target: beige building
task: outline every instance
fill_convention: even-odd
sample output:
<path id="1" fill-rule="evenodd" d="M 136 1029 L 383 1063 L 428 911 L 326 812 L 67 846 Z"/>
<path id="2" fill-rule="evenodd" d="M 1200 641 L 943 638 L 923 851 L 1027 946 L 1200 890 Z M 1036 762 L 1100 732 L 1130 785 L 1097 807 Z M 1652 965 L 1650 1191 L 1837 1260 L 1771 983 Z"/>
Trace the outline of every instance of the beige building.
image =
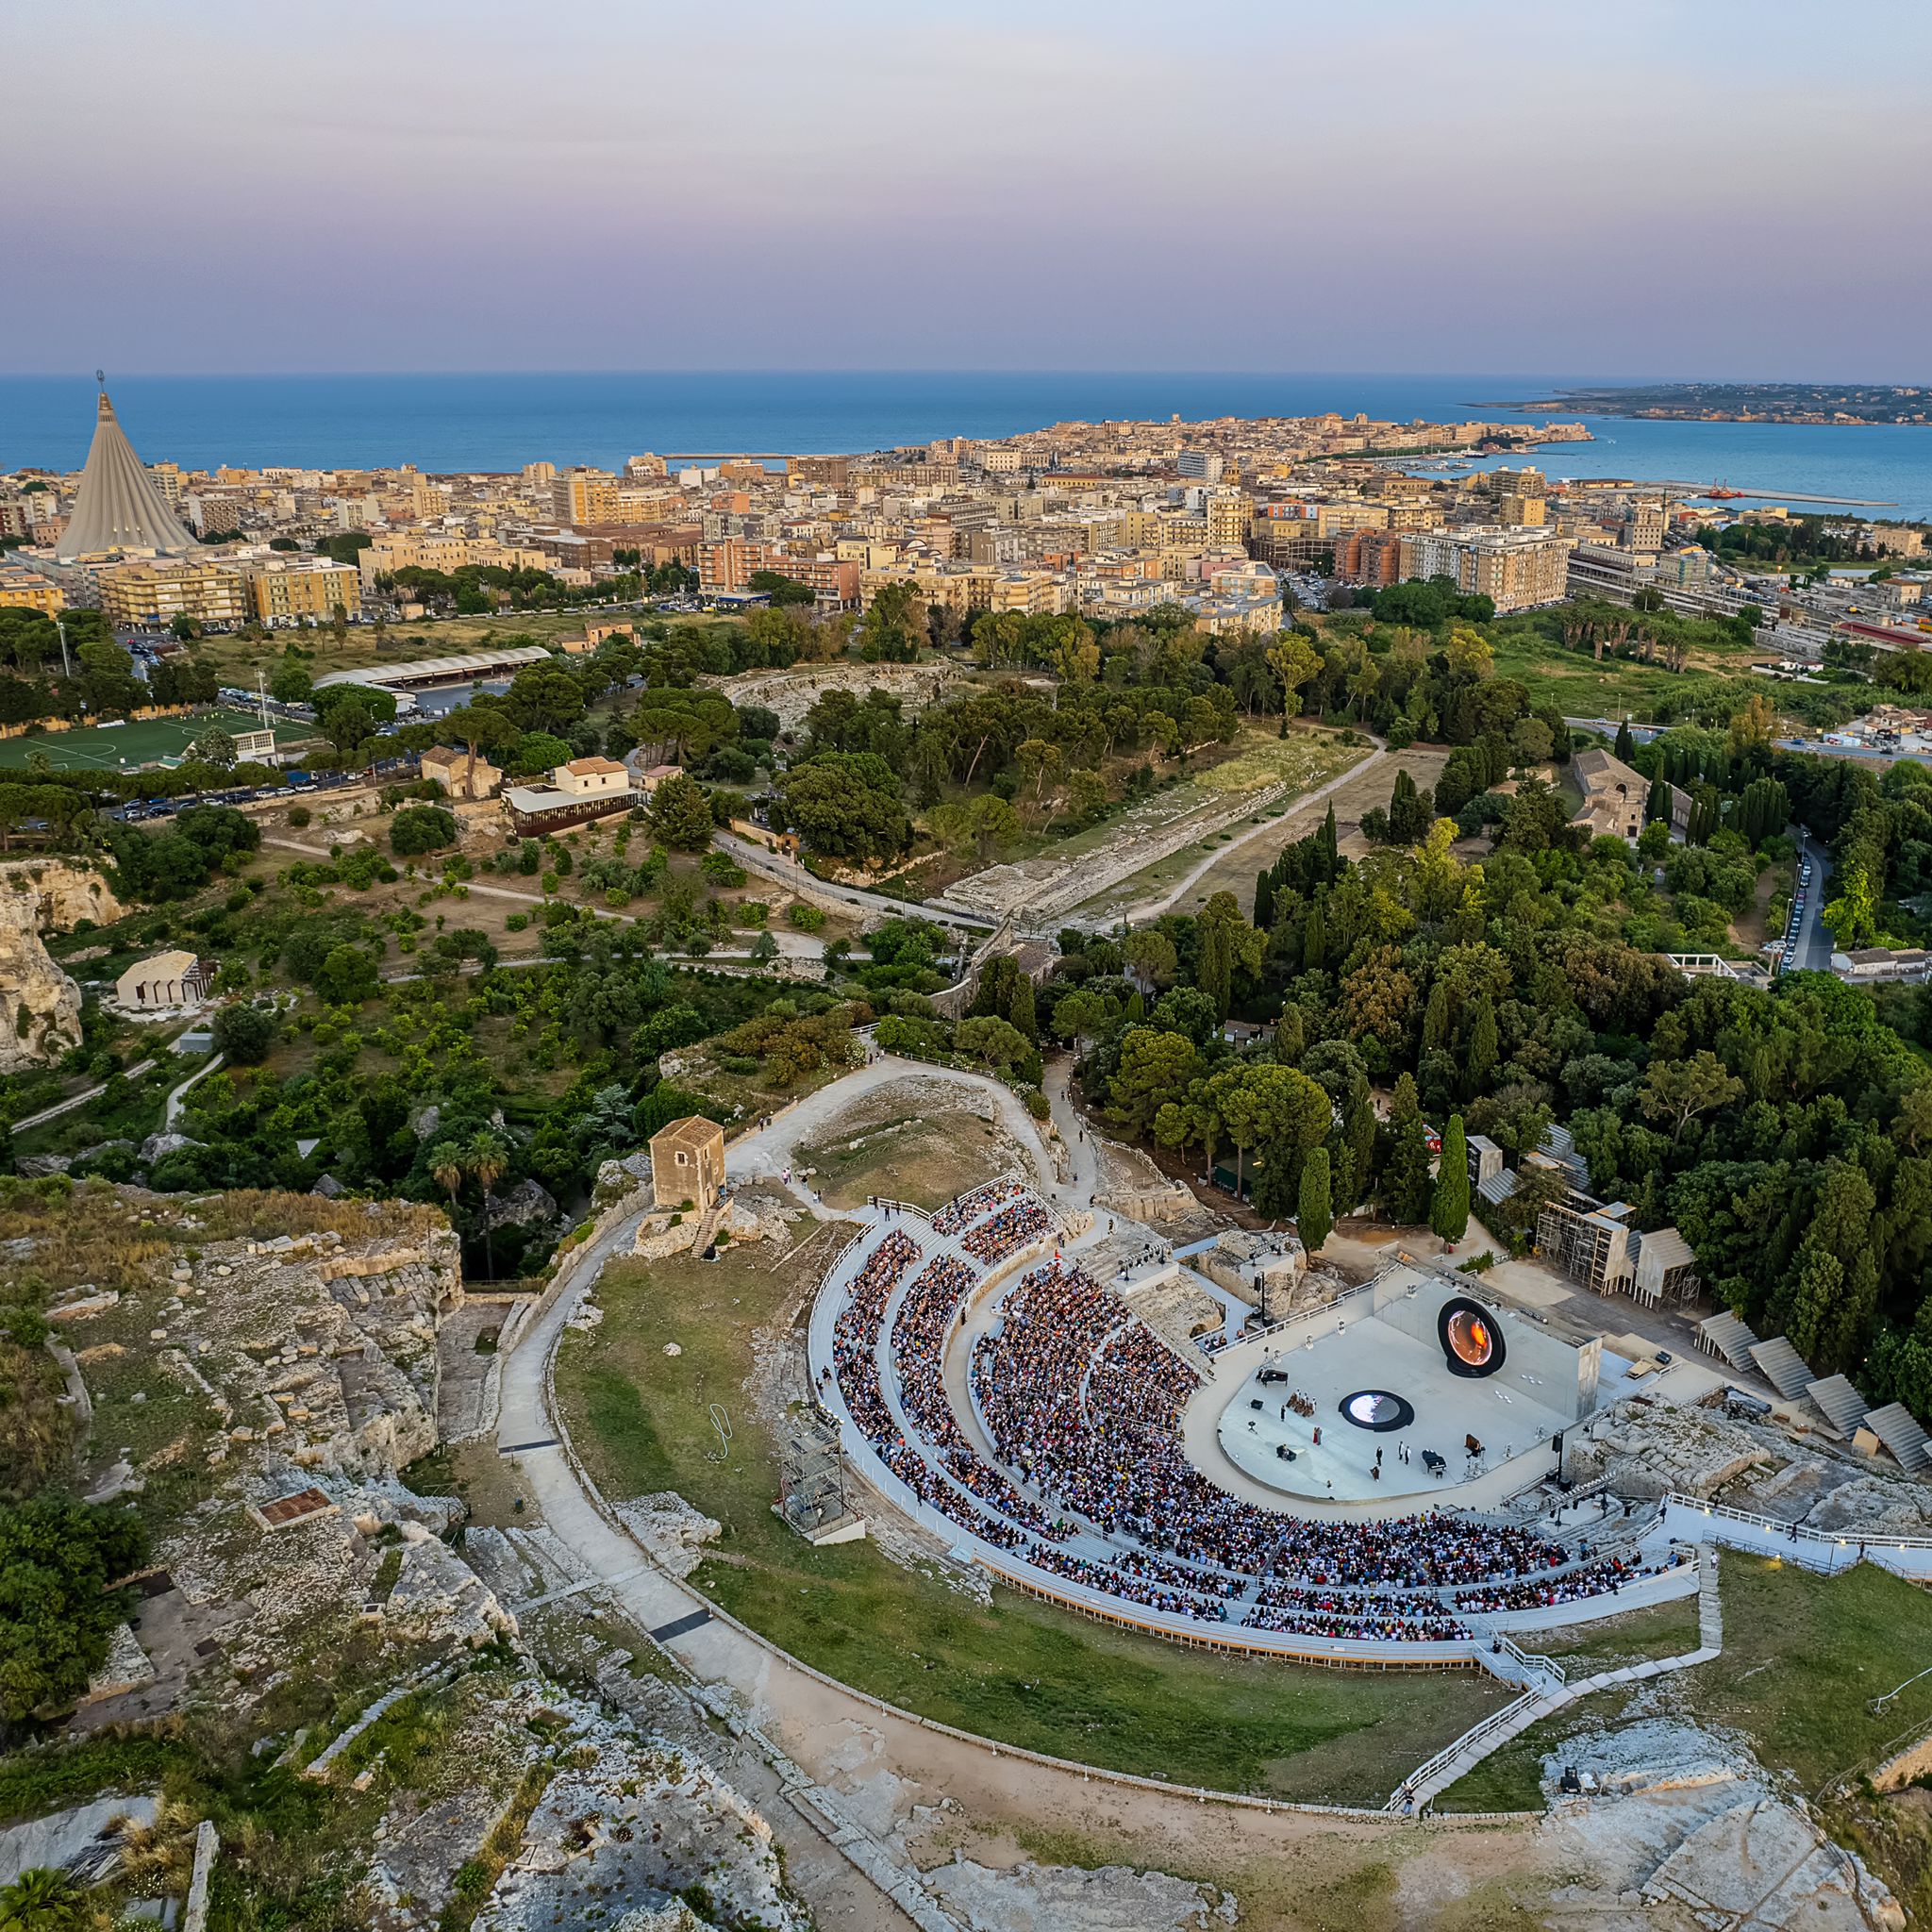
<path id="1" fill-rule="evenodd" d="M 166 626 L 178 615 L 208 626 L 241 625 L 254 614 L 247 578 L 232 565 L 191 558 L 178 559 L 162 558 L 122 565 L 103 572 L 97 577 L 104 613 L 111 624 L 134 626 Z"/>
<path id="2" fill-rule="evenodd" d="M 26 568 L 11 564 L 0 564 L 0 608 L 23 608 L 37 610 L 51 618 L 58 614 L 64 607 L 63 593 L 51 580 Z"/>
<path id="3" fill-rule="evenodd" d="M 323 557 L 281 557 L 250 563 L 245 569 L 256 618 L 270 627 L 294 625 L 307 619 L 322 624 L 332 620 L 339 609 L 349 622 L 359 619 L 361 612 L 361 584 L 358 567 Z"/>
<path id="4" fill-rule="evenodd" d="M 648 1141 L 652 1169 L 653 1200 L 658 1208 L 675 1209 L 688 1206 L 702 1208 L 715 1201 L 726 1179 L 724 1131 L 716 1123 L 700 1116 L 690 1116 L 667 1124 Z"/>
<path id="5" fill-rule="evenodd" d="M 1488 594 L 1500 614 L 1559 601 L 1567 594 L 1568 560 L 1574 540 L 1552 528 L 1530 526 L 1473 525 L 1455 529 L 1440 529 L 1403 540 L 1403 576 L 1409 577 L 1449 576 L 1463 594 Z"/>
<path id="6" fill-rule="evenodd" d="M 215 976 L 215 963 L 186 951 L 172 950 L 137 962 L 125 971 L 116 982 L 116 1004 L 131 1012 L 175 1010 L 197 1005 L 208 996 Z"/>
<path id="7" fill-rule="evenodd" d="M 474 758 L 466 747 L 451 748 L 439 746 L 426 749 L 420 758 L 421 775 L 434 783 L 452 800 L 483 800 L 495 796 L 501 786 L 503 773 L 479 753 Z"/>
<path id="8" fill-rule="evenodd" d="M 556 479 L 552 487 L 555 514 L 561 520 L 574 525 L 621 521 L 622 487 L 617 479 L 607 472 L 577 468 Z"/>

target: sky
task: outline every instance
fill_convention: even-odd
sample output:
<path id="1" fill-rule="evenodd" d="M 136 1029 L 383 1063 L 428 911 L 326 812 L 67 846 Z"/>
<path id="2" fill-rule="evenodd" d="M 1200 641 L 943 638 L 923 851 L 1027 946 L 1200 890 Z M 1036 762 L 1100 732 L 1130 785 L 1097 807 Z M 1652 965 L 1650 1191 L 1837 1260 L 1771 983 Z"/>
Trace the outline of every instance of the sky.
<path id="1" fill-rule="evenodd" d="M 1932 270 L 1924 193 L 1932 176 L 1932 9 L 1918 0 L 1628 0 L 1617 7 L 1442 0 L 848 0 L 693 6 L 687 0 L 333 0 L 325 9 L 247 0 L 87 0 L 7 10 L 6 193 L 0 210 L 0 371 L 10 373 L 609 369 L 1503 370 L 1647 377 L 1925 380 Z"/>

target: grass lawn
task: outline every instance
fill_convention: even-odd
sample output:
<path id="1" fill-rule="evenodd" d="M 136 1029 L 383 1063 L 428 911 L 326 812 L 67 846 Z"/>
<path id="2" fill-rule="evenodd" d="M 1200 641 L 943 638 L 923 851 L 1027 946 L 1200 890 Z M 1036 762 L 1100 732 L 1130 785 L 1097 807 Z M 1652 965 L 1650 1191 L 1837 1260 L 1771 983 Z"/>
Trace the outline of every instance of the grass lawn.
<path id="1" fill-rule="evenodd" d="M 1932 1724 L 1932 1677 L 1913 1685 L 1879 1714 L 1868 1705 L 1924 1669 L 1932 1654 L 1932 1596 L 1899 1578 L 1866 1564 L 1829 1579 L 1778 1562 L 1724 1552 L 1719 1569 L 1725 1635 L 1723 1658 L 1671 1679 L 1667 1696 L 1687 1718 L 1745 1734 L 1767 1767 L 1790 1773 L 1808 1793 L 1840 1774 L 1871 1768 L 1891 1744 Z M 1629 1695 L 1622 1690 L 1601 1693 L 1534 1725 L 1439 1798 L 1441 1809 L 1515 1808 L 1539 1803 L 1540 1759 L 1564 1739 L 1616 1721 Z"/>
<path id="2" fill-rule="evenodd" d="M 40 752 L 56 770 L 131 770 L 166 758 L 178 758 L 203 732 L 217 726 L 232 734 L 261 728 L 258 715 L 225 709 L 209 714 L 131 722 L 118 725 L 85 727 L 0 741 L 0 768 L 23 768 Z M 278 747 L 285 749 L 313 738 L 312 730 L 278 723 L 275 727 Z"/>
<path id="3" fill-rule="evenodd" d="M 1602 662 L 1593 661 L 1588 651 L 1569 652 L 1548 642 L 1532 629 L 1502 627 L 1491 633 L 1495 648 L 1495 675 L 1524 681 L 1539 697 L 1553 696 L 1565 716 L 1650 718 L 1660 699 L 1726 684 L 1738 686 L 1737 700 L 1741 706 L 1748 665 L 1757 654 L 1746 646 L 1696 650 L 1684 671 L 1607 656 Z"/>
<path id="4" fill-rule="evenodd" d="M 692 1581 L 790 1652 L 853 1685 L 923 1713 L 1006 1741 L 1147 1775 L 1284 1797 L 1378 1802 L 1410 1768 L 1507 1698 L 1503 1688 L 1475 1673 L 1359 1674 L 1203 1656 L 1086 1622 L 1003 1590 L 984 1607 L 944 1583 L 891 1563 L 869 1541 L 815 1551 L 772 1514 L 780 1481 L 773 1443 L 743 1395 L 756 1328 L 793 1314 L 817 1268 L 804 1277 L 762 1246 L 729 1253 L 722 1262 L 618 1263 L 607 1270 L 598 1295 L 606 1318 L 595 1331 L 565 1337 L 556 1384 L 576 1444 L 599 1481 L 615 1498 L 673 1488 L 724 1524 L 724 1539 Z M 730 1411 L 733 1447 L 723 1461 L 708 1411 L 715 1401 Z M 802 1353 L 802 1335 L 794 1328 L 783 1345 Z"/>

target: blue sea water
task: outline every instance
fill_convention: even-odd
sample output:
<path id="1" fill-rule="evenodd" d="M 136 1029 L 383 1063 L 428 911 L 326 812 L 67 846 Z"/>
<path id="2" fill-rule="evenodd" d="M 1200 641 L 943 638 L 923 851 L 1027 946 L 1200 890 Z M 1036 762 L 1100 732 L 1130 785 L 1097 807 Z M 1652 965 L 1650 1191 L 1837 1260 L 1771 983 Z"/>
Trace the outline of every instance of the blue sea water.
<path id="1" fill-rule="evenodd" d="M 427 471 L 507 471 L 533 460 L 612 465 L 646 449 L 667 454 L 860 452 L 953 435 L 1000 437 L 1061 420 L 1308 414 L 1330 409 L 1386 418 L 1534 420 L 1496 403 L 1557 393 L 1568 381 L 1517 375 L 901 372 L 668 372 L 126 376 L 108 382 L 124 423 L 142 458 L 195 468 L 272 463 L 321 467 L 416 463 Z M 1886 505 L 1872 514 L 1932 519 L 1932 427 L 1768 425 L 1587 418 L 1596 441 L 1550 446 L 1540 460 L 1552 476 L 1624 476 L 1705 485 L 1720 481 L 1765 500 L 1796 491 Z M 0 376 L 0 473 L 25 465 L 75 468 L 83 460 L 93 423 L 90 377 Z"/>

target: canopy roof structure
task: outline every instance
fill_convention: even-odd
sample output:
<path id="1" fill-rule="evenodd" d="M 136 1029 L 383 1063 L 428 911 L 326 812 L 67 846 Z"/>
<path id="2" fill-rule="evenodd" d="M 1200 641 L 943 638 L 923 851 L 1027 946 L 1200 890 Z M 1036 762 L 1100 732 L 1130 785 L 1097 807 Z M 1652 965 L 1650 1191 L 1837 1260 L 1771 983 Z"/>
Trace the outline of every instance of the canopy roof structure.
<path id="1" fill-rule="evenodd" d="M 100 393 L 96 429 L 83 473 L 75 506 L 58 544 L 57 557 L 63 562 L 89 557 L 130 553 L 182 555 L 196 549 L 195 541 L 174 516 L 156 483 L 142 464 L 119 424 L 106 391 Z"/>

